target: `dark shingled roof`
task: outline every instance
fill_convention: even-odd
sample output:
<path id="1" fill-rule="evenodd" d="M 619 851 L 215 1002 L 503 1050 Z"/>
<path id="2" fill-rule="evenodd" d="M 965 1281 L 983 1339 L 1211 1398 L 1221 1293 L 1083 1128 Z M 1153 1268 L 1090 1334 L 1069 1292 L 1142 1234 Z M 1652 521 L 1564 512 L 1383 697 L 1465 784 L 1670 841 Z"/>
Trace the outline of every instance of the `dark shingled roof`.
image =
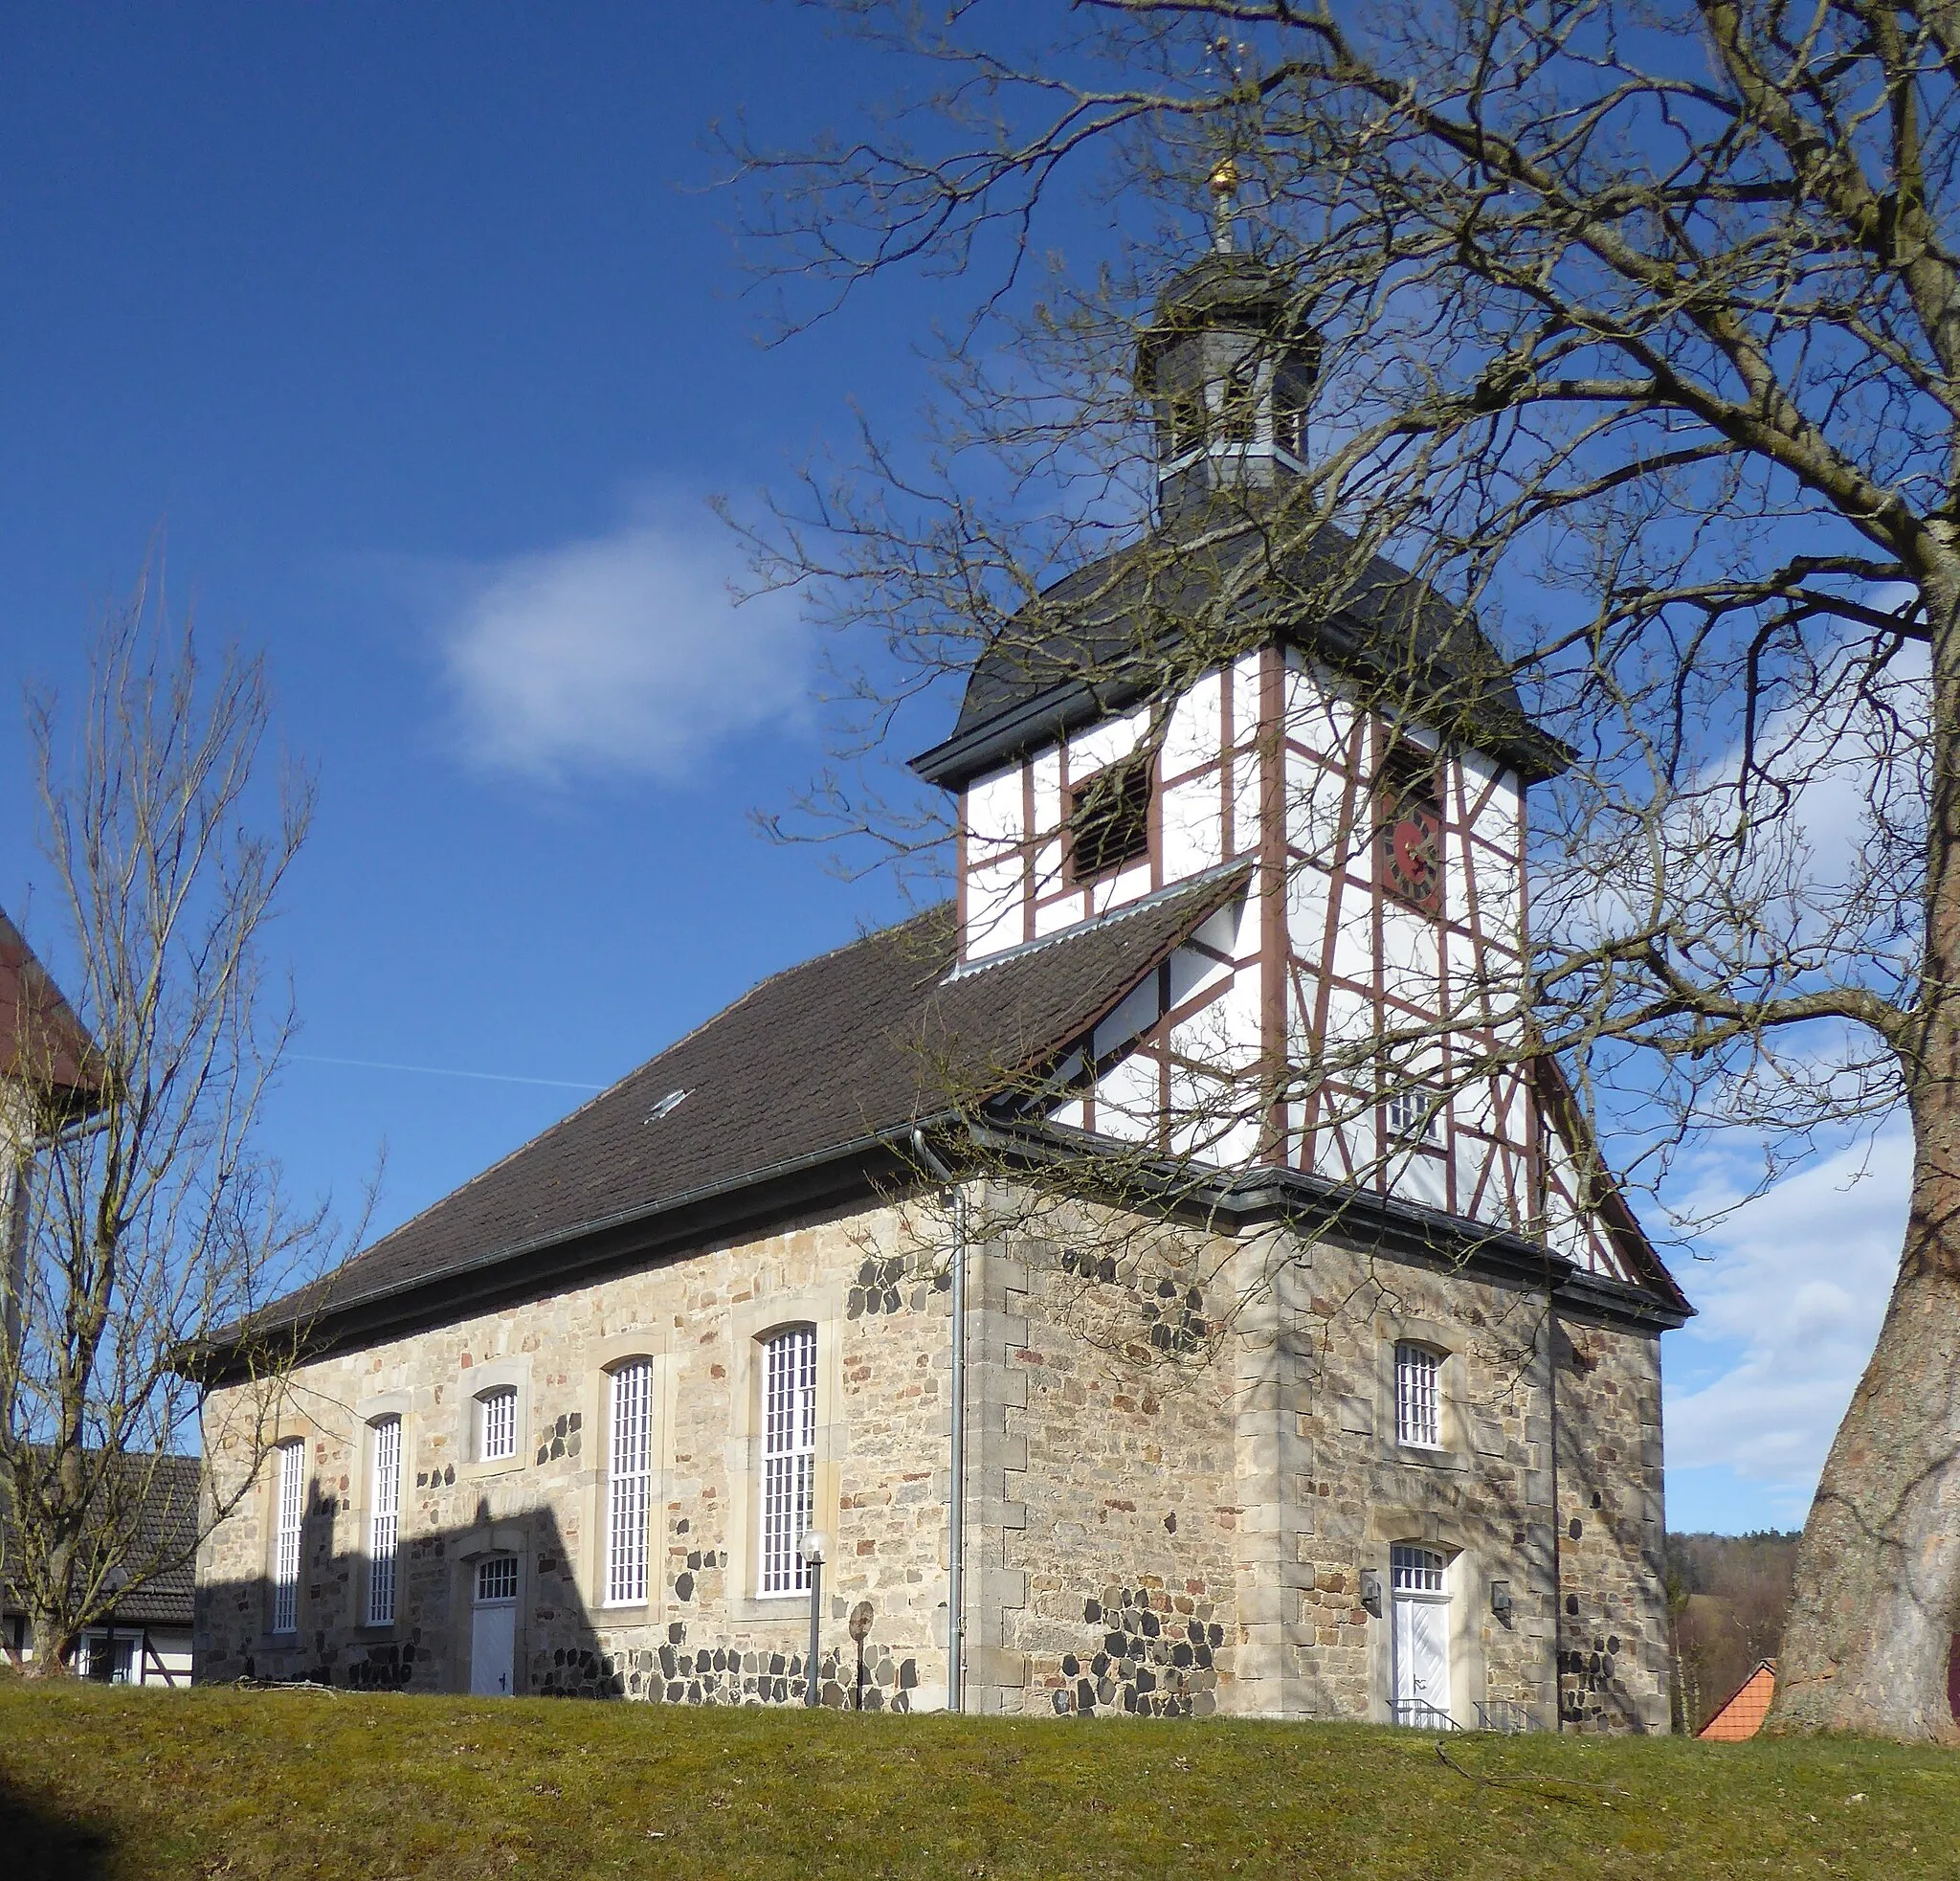
<path id="1" fill-rule="evenodd" d="M 177 1564 L 166 1568 L 118 1599 L 112 1618 L 115 1624 L 189 1626 L 193 1617 L 194 1561 L 202 1479 L 202 1460 L 189 1456 L 145 1454 L 124 1458 L 128 1469 L 147 1473 L 148 1493 L 137 1512 L 135 1531 L 127 1554 L 133 1567 L 161 1556 L 177 1557 Z M 11 1517 L 0 1512 L 0 1547 L 11 1561 L 14 1548 Z M 11 1583 L 5 1591 L 8 1611 L 20 1611 Z"/>
<path id="2" fill-rule="evenodd" d="M 1565 751 L 1529 721 L 1503 659 L 1472 616 L 1386 558 L 1360 555 L 1352 539 L 1332 524 L 1295 543 L 1278 520 L 1269 533 L 1259 501 L 1245 492 L 1225 498 L 1066 576 L 1026 607 L 973 664 L 952 736 L 914 762 L 922 776 L 952 788 L 1013 753 L 1131 704 L 1164 680 L 1161 651 L 1229 591 L 1242 591 L 1231 619 L 1207 620 L 1207 641 L 1223 650 L 1235 639 L 1272 636 L 1300 645 L 1340 669 L 1409 691 L 1449 733 L 1491 751 L 1534 779 L 1563 769 Z M 1186 536 L 1205 536 L 1202 546 L 1177 547 Z"/>
<path id="3" fill-rule="evenodd" d="M 761 1180 L 785 1167 L 845 1153 L 972 1100 L 1077 1040 L 1249 879 L 1246 867 L 1223 868 L 1058 936 L 953 974 L 957 934 L 947 905 L 776 974 L 578 1110 L 325 1277 L 269 1310 L 258 1326 L 302 1323 L 609 1225 Z M 675 1091 L 687 1094 L 661 1116 L 652 1113 Z"/>

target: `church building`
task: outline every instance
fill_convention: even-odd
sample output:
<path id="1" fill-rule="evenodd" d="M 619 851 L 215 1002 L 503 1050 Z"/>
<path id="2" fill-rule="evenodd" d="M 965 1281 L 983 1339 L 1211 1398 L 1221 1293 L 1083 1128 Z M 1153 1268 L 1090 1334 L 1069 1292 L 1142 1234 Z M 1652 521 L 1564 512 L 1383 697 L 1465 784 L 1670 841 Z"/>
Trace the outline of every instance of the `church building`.
<path id="1" fill-rule="evenodd" d="M 202 1551 L 196 1594 L 200 1674 L 435 1691 L 1059 1715 L 1236 1715 L 1471 1729 L 1667 1730 L 1659 1337 L 1691 1310 L 1595 1156 L 1554 1062 L 1530 1056 L 1525 1014 L 1526 799 L 1567 758 L 1527 717 L 1491 644 L 1468 615 L 1331 528 L 1294 527 L 1318 354 L 1281 274 L 1224 242 L 1170 281 L 1139 346 L 1138 387 L 1155 415 L 1157 505 L 1148 528 L 1040 595 L 975 662 L 953 730 L 914 767 L 959 806 L 953 899 L 774 976 L 542 1135 L 273 1310 L 254 1331 L 298 1351 L 262 1420 L 244 1346 L 211 1355 L 210 1467 L 222 1489 L 257 1478 Z"/>

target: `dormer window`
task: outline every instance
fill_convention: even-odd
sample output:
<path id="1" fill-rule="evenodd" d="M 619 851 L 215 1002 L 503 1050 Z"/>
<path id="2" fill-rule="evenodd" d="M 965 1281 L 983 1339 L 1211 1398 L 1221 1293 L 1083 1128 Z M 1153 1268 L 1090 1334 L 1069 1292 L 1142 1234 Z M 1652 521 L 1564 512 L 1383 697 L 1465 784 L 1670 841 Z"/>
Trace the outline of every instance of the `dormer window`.
<path id="1" fill-rule="evenodd" d="M 1069 791 L 1066 825 L 1066 865 L 1071 885 L 1086 883 L 1114 872 L 1148 852 L 1153 769 L 1149 753 L 1142 753 L 1101 771 Z"/>

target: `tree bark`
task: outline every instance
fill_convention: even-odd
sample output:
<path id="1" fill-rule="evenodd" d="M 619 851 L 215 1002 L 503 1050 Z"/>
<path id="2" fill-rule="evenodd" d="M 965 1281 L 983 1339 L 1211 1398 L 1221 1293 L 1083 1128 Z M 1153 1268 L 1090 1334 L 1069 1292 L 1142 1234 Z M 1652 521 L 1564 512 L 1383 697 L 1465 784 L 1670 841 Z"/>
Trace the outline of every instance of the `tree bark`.
<path id="1" fill-rule="evenodd" d="M 1909 1210 L 1902 1260 L 1876 1348 L 1831 1447 L 1797 1554 L 1791 1610 L 1780 1655 L 1771 1730 L 1864 1732 L 1910 1740 L 1960 1741 L 1947 1690 L 1950 1642 L 1960 1623 L 1960 574 L 1921 585 L 1932 634 L 1932 757 L 1927 826 L 1927 924 L 1921 1002 L 1911 1035 L 1902 1045 L 1915 1145 Z"/>

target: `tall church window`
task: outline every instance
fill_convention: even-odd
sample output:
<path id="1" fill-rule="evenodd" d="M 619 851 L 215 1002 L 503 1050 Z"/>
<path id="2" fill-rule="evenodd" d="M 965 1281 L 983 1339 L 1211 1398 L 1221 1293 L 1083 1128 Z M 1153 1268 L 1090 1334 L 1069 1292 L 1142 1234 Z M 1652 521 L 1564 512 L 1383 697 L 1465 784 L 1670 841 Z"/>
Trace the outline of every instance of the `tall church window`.
<path id="1" fill-rule="evenodd" d="M 651 1481 L 651 1360 L 637 1357 L 618 1365 L 611 1375 L 608 1462 L 608 1511 L 607 1603 L 616 1605 L 644 1604 L 648 1594 L 648 1536 Z"/>
<path id="2" fill-rule="evenodd" d="M 1100 878 L 1148 853 L 1153 770 L 1150 754 L 1146 751 L 1097 773 L 1068 792 L 1066 854 L 1070 883 L 1082 884 Z"/>
<path id="3" fill-rule="evenodd" d="M 278 1446 L 275 1498 L 272 1629 L 276 1635 L 297 1632 L 297 1603 L 304 1495 L 304 1443 L 296 1439 Z"/>
<path id="4" fill-rule="evenodd" d="M 808 1592 L 810 1572 L 798 1546 L 813 1522 L 814 1487 L 816 1342 L 814 1327 L 803 1326 L 782 1330 L 766 1340 L 763 1370 L 763 1461 L 760 1592 L 765 1596 Z"/>
<path id="5" fill-rule="evenodd" d="M 478 1460 L 484 1462 L 506 1460 L 515 1456 L 517 1451 L 517 1388 L 513 1385 L 491 1388 L 478 1395 Z"/>
<path id="6" fill-rule="evenodd" d="M 396 1574 L 401 1462 L 401 1418 L 390 1415 L 371 1424 L 371 1479 L 367 1623 L 372 1626 L 392 1625 L 395 1616 Z"/>
<path id="7" fill-rule="evenodd" d="M 1395 1389 L 1396 1433 L 1398 1443 L 1429 1448 L 1441 1448 L 1441 1355 L 1427 1346 L 1405 1341 L 1395 1347 Z"/>
<path id="8" fill-rule="evenodd" d="M 1392 897 L 1430 916 L 1441 914 L 1443 879 L 1440 801 L 1433 759 L 1422 753 L 1397 750 L 1383 767 L 1374 783 L 1377 864 L 1381 882 Z"/>

